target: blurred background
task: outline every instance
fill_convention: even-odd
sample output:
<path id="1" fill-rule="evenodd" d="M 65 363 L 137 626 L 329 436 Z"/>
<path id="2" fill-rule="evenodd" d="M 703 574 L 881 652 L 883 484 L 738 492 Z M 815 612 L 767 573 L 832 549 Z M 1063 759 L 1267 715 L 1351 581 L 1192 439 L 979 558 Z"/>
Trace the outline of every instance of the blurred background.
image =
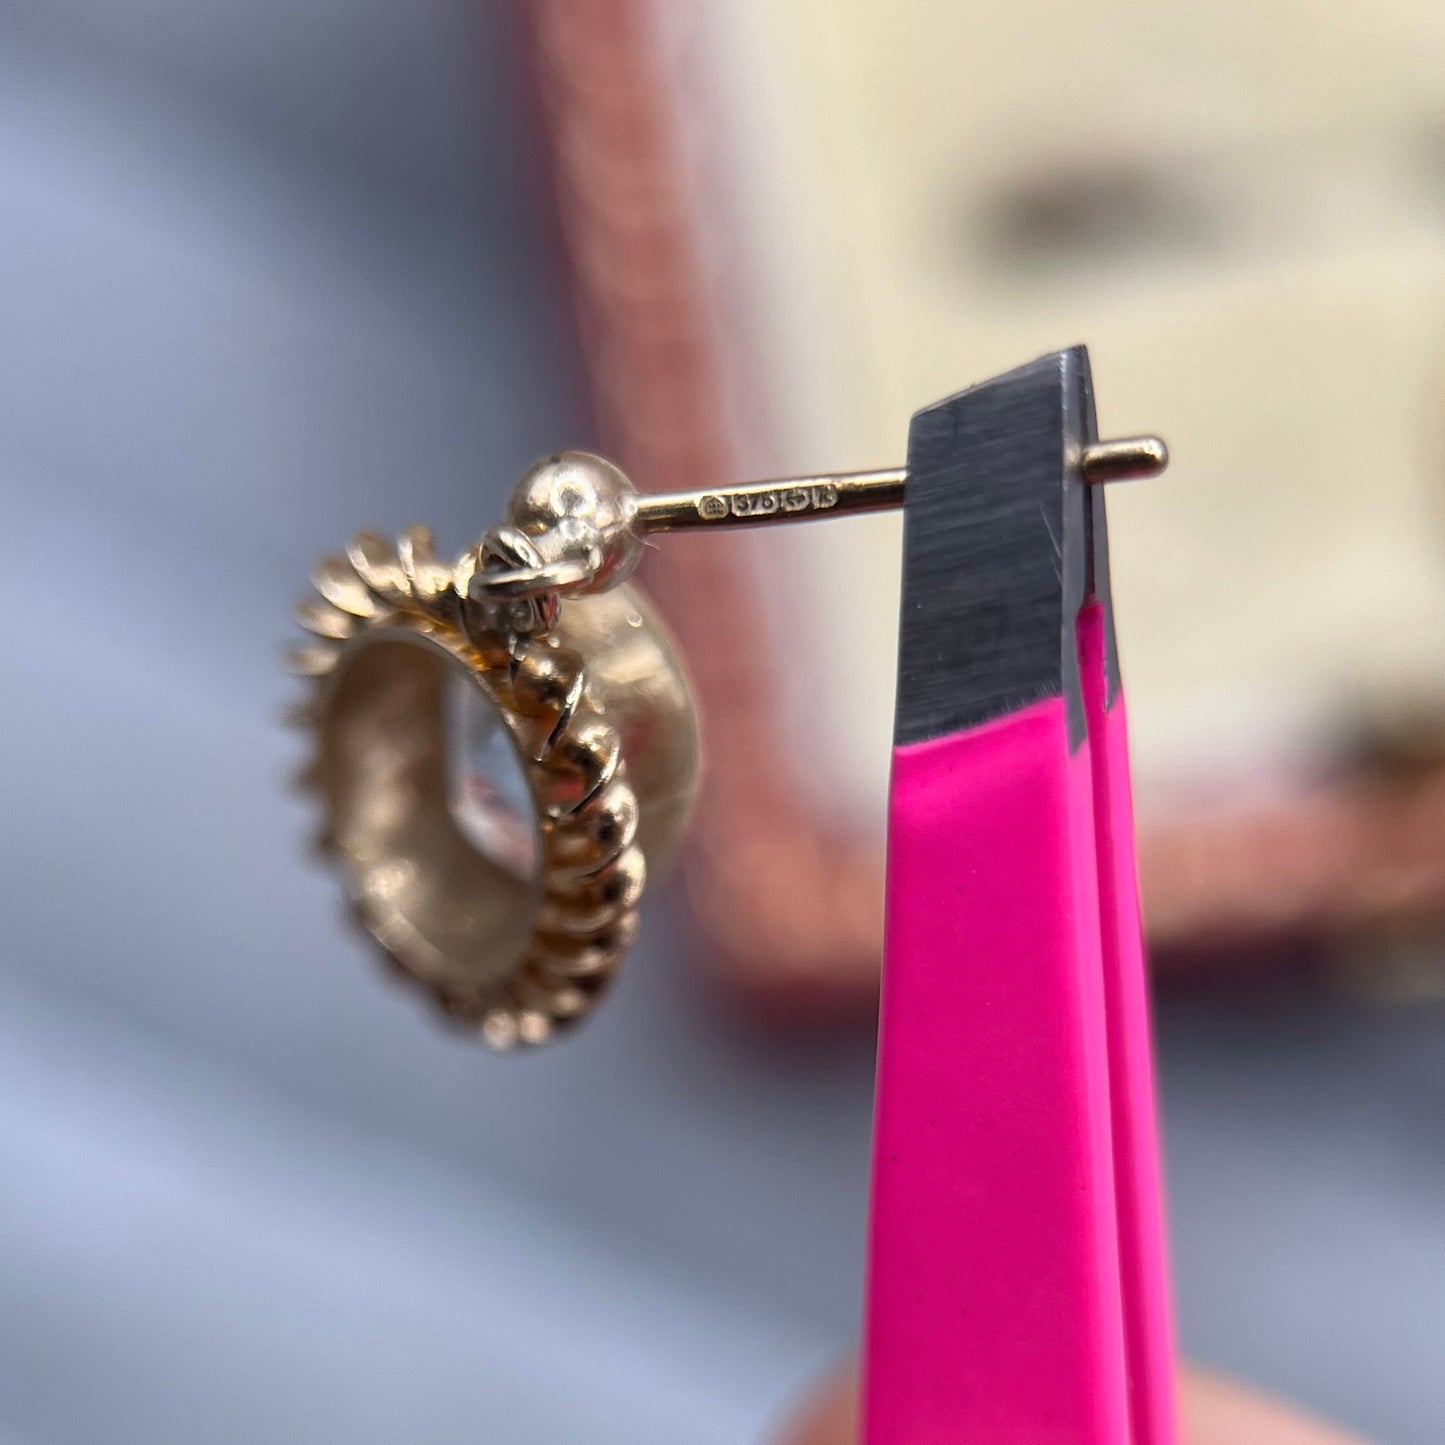
<path id="1" fill-rule="evenodd" d="M 1436 1442 L 1445 1413 L 1445 970 L 1441 969 L 1440 524 L 1441 22 L 1432 5 L 1080 7 L 1063 31 L 1033 7 L 836 5 L 495 4 L 490 0 L 0 0 L 0 444 L 10 600 L 2 611 L 4 929 L 0 983 L 0 1442 L 261 1441 L 759 1441 L 814 1373 L 852 1348 L 859 1310 L 871 1084 L 879 750 L 891 684 L 844 674 L 836 659 L 890 629 L 887 534 L 812 530 L 802 587 L 782 598 L 752 585 L 779 557 L 686 545 L 652 579 L 686 644 L 698 608 L 788 608 L 790 643 L 842 702 L 829 754 L 847 828 L 796 778 L 774 778 L 753 825 L 819 876 L 789 907 L 838 915 L 827 888 L 862 878 L 846 939 L 725 928 L 731 882 L 704 856 L 656 903 L 618 996 L 566 1046 L 502 1062 L 435 1024 L 345 927 L 340 889 L 306 853 L 316 818 L 288 785 L 305 748 L 280 722 L 294 689 L 276 663 L 311 562 L 360 528 L 429 520 L 449 549 L 473 540 L 527 461 L 565 444 L 605 445 L 644 481 L 896 462 L 912 408 L 1047 347 L 1091 341 L 1105 430 L 1160 429 L 1174 444 L 1178 471 L 1146 499 L 1115 508 L 1125 663 L 1142 708 L 1147 907 L 1159 952 L 1159 1037 L 1182 1341 L 1192 1356 L 1293 1396 L 1385 1442 Z M 764 688 L 694 647 L 717 780 L 770 719 Z M 832 559 L 875 559 L 845 598 Z M 702 831 L 727 831 L 715 780 Z M 848 841 L 838 857 L 807 842 L 825 828 Z"/>

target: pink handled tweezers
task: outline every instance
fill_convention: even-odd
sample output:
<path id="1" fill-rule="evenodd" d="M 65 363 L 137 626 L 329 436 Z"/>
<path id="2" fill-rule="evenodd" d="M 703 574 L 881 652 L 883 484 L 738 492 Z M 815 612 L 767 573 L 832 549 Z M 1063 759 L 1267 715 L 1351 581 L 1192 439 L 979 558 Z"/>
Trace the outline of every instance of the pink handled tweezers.
<path id="1" fill-rule="evenodd" d="M 1172 1337 L 1125 713 L 1111 607 L 1103 488 L 1086 479 L 1086 457 L 1099 449 L 1086 350 L 1062 351 L 921 410 L 912 420 L 908 449 L 899 687 L 889 815 L 887 914 L 864 1353 L 864 1445 L 1174 1445 Z"/>

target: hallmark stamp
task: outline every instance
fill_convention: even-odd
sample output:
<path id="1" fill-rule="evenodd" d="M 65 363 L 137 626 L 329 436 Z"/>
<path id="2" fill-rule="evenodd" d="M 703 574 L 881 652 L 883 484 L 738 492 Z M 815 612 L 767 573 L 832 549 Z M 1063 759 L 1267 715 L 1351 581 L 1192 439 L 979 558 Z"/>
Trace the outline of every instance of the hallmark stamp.
<path id="1" fill-rule="evenodd" d="M 823 511 L 833 508 L 838 503 L 838 489 L 833 483 L 821 483 L 808 486 L 773 487 L 734 492 L 727 494 L 705 494 L 697 500 L 697 513 L 703 521 L 722 521 L 729 518 L 742 521 L 764 518 L 781 512 L 794 515 L 814 511 Z"/>

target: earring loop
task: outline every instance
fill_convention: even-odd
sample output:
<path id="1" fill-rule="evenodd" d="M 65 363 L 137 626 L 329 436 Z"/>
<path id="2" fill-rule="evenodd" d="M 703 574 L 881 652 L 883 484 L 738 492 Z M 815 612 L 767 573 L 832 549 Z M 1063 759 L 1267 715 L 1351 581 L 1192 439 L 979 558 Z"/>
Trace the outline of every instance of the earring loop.
<path id="1" fill-rule="evenodd" d="M 507 521 L 449 565 L 440 562 L 429 530 L 412 526 L 393 545 L 377 533 L 359 533 L 344 556 L 326 557 L 313 573 L 316 592 L 296 613 L 312 640 L 291 654 L 291 668 L 311 681 L 303 718 L 315 741 L 307 781 L 321 801 L 325 820 L 319 845 L 341 867 L 356 916 L 399 970 L 424 986 L 443 1009 L 497 1048 L 540 1043 L 589 1014 L 608 989 L 634 939 L 646 879 L 666 865 L 691 808 L 698 772 L 697 729 L 690 692 L 664 628 L 637 589 L 605 576 L 606 551 L 619 545 L 610 504 L 627 484 L 614 467 L 583 454 L 566 452 L 531 469 L 514 494 Z M 466 717 L 482 719 L 484 758 L 456 762 Z"/>

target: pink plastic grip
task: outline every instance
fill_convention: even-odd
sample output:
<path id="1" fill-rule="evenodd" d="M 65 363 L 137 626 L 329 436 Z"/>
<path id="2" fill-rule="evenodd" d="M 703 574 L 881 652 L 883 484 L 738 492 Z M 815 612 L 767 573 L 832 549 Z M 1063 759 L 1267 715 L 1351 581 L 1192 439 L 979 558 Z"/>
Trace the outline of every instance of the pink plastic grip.
<path id="1" fill-rule="evenodd" d="M 1133 1445 L 1172 1445 L 1176 1438 L 1172 1312 L 1153 1067 L 1149 999 L 1142 938 L 1126 713 L 1122 692 L 1107 704 L 1102 613 L 1096 604 L 1080 614 L 1078 636 L 1086 719 L 1092 757 L 1104 981 L 1110 1060 L 1111 1113 L 1128 1388 Z"/>
<path id="2" fill-rule="evenodd" d="M 1125 1445 L 1128 1434 L 1091 777 L 1088 747 L 1069 748 L 1063 700 L 1053 697 L 971 731 L 895 749 L 889 820 L 888 894 L 865 1339 L 863 1412 L 865 1445 Z"/>

